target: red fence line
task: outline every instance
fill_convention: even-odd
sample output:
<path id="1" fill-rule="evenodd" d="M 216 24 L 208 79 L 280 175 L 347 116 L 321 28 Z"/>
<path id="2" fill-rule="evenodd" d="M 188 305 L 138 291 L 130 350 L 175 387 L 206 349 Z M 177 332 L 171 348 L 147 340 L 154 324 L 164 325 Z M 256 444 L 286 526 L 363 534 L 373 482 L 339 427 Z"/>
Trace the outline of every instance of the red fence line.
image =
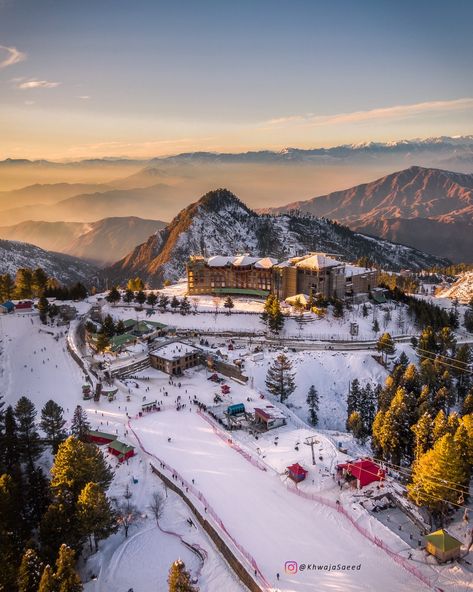
<path id="1" fill-rule="evenodd" d="M 241 554 L 247 561 L 263 582 L 266 588 L 270 589 L 270 584 L 266 579 L 255 560 L 252 556 L 243 546 L 239 544 L 229 532 L 223 522 L 210 505 L 203 494 L 184 478 L 172 467 L 155 455 L 147 450 L 142 443 L 141 440 L 131 426 L 131 422 L 129 419 L 128 426 L 134 435 L 140 447 L 145 453 L 154 458 L 160 463 L 161 467 L 167 470 L 171 473 L 173 479 L 181 483 L 185 489 L 186 493 L 190 492 L 204 505 L 205 513 L 209 514 L 215 522 L 231 541 Z"/>

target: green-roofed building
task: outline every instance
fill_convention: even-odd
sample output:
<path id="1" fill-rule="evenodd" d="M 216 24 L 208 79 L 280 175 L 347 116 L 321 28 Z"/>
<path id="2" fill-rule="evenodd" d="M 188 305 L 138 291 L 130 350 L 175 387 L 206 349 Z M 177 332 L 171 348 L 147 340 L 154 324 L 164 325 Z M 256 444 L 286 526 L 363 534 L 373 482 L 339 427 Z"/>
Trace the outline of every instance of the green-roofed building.
<path id="1" fill-rule="evenodd" d="M 87 434 L 87 438 L 90 442 L 98 444 L 108 444 L 112 442 L 116 439 L 116 435 L 96 430 L 89 430 Z"/>
<path id="2" fill-rule="evenodd" d="M 118 458 L 119 462 L 122 462 L 133 456 L 134 456 L 134 447 L 121 442 L 117 439 L 116 439 L 108 444 L 108 452 L 112 454 Z"/>
<path id="3" fill-rule="evenodd" d="M 461 542 L 451 535 L 444 529 L 440 529 L 425 536 L 427 553 L 428 552 L 433 555 L 441 562 L 445 562 L 459 557 L 461 549 Z"/>

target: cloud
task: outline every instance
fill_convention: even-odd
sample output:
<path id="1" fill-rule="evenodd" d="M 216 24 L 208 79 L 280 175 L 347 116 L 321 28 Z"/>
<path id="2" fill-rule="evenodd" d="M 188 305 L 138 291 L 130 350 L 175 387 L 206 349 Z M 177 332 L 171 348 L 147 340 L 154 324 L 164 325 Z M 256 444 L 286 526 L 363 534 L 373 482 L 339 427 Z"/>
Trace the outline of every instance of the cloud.
<path id="1" fill-rule="evenodd" d="M 0 57 L 0 68 L 5 68 L 9 66 L 13 65 L 26 59 L 26 53 L 21 52 L 17 48 L 0 45 L 0 56 L 6 52 L 6 55 L 2 58 Z"/>
<path id="2" fill-rule="evenodd" d="M 441 112 L 470 109 L 473 109 L 473 98 L 462 98 L 453 100 L 424 102 L 407 105 L 400 105 L 383 108 L 378 108 L 370 110 L 341 113 L 330 115 L 316 115 L 312 114 L 296 115 L 272 119 L 262 124 L 266 127 L 279 127 L 294 124 L 309 126 L 320 126 L 353 123 L 375 120 L 383 120 L 400 119 L 416 115 L 433 112 Z"/>
<path id="3" fill-rule="evenodd" d="M 39 88 L 56 88 L 62 83 L 58 82 L 54 82 L 43 80 L 31 79 L 24 82 L 20 82 L 17 86 L 17 88 L 24 90 L 34 89 Z"/>

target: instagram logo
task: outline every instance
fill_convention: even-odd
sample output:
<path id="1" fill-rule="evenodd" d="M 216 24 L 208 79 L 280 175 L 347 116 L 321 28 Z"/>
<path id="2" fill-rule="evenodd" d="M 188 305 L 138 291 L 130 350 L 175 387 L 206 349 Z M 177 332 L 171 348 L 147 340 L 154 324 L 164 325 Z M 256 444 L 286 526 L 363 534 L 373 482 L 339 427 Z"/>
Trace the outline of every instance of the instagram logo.
<path id="1" fill-rule="evenodd" d="M 293 575 L 297 573 L 298 571 L 298 563 L 294 561 L 286 561 L 285 564 L 285 573 L 289 575 Z"/>

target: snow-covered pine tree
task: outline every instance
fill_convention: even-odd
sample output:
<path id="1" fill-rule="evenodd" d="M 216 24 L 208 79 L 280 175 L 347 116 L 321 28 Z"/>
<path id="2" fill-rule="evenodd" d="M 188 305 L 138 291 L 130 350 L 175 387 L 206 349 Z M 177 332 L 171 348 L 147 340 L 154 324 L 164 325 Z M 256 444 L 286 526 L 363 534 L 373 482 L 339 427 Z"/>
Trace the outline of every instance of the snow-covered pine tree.
<path id="1" fill-rule="evenodd" d="M 295 388 L 294 374 L 292 372 L 292 364 L 288 357 L 283 354 L 279 354 L 275 359 L 268 370 L 265 383 L 267 388 L 270 393 L 279 398 L 282 403 L 294 392 Z"/>
<path id="2" fill-rule="evenodd" d="M 308 405 L 309 411 L 309 423 L 315 427 L 318 423 L 319 401 L 319 396 L 317 391 L 313 385 L 311 385 L 308 392 L 306 401 Z"/>
<path id="3" fill-rule="evenodd" d="M 168 578 L 169 592 L 198 592 L 198 588 L 192 585 L 190 574 L 186 569 L 183 561 L 179 559 L 174 561 L 170 569 Z"/>

